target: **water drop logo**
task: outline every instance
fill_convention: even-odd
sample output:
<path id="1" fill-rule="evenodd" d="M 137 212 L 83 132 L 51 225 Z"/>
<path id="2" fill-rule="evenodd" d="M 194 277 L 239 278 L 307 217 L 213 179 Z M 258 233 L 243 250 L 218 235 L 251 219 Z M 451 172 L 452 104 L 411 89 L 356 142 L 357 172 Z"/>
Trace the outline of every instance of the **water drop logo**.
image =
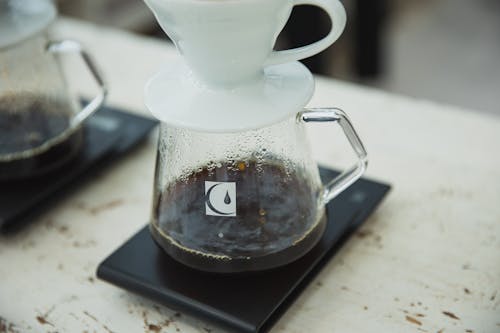
<path id="1" fill-rule="evenodd" d="M 224 199 L 224 203 L 228 205 L 232 202 L 231 201 L 228 191 L 226 191 L 226 195 Z"/>
<path id="2" fill-rule="evenodd" d="M 236 182 L 219 182 L 205 181 L 205 199 L 206 215 L 217 216 L 236 216 Z"/>

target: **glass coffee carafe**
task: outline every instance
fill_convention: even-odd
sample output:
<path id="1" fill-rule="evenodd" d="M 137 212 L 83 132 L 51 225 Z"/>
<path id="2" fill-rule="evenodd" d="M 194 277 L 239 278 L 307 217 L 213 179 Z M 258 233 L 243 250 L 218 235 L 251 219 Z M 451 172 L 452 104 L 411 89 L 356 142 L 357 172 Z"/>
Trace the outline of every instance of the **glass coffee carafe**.
<path id="1" fill-rule="evenodd" d="M 51 0 L 26 0 L 20 1 L 0 0 L 0 177 L 0 181 L 8 181 L 40 175 L 64 164 L 76 156 L 83 143 L 84 137 L 81 125 L 85 119 L 98 109 L 103 102 L 106 94 L 106 89 L 102 78 L 90 57 L 77 42 L 68 40 L 60 41 L 50 41 L 48 29 L 56 17 L 56 10 Z M 58 56 L 66 54 L 75 54 L 81 57 L 99 87 L 99 94 L 81 109 L 69 93 Z"/>
<path id="2" fill-rule="evenodd" d="M 339 109 L 317 109 L 303 111 L 279 123 L 259 129 L 230 133 L 200 132 L 161 124 L 156 168 L 153 212 L 151 222 L 151 232 L 160 246 L 175 259 L 189 266 L 207 271 L 230 272 L 266 269 L 286 264 L 297 259 L 313 247 L 322 235 L 325 228 L 325 204 L 350 185 L 364 173 L 367 161 L 366 151 L 345 114 Z M 311 157 L 304 126 L 308 122 L 339 122 L 359 159 L 358 164 L 324 186 L 321 182 L 316 164 Z"/>
<path id="3" fill-rule="evenodd" d="M 172 39 L 183 57 L 178 62 L 165 67 L 149 81 L 145 90 L 146 107 L 161 121 L 155 177 L 153 207 L 150 229 L 157 244 L 174 259 L 193 268 L 212 272 L 229 273 L 269 269 L 290 263 L 307 253 L 320 239 L 326 227 L 325 204 L 360 177 L 366 168 L 367 158 L 366 151 L 344 112 L 336 108 L 304 109 L 314 92 L 314 80 L 308 69 L 296 61 L 322 51 L 337 39 L 345 26 L 345 11 L 338 0 L 242 0 L 220 1 L 186 0 L 146 0 L 162 27 Z M 316 164 L 311 157 L 305 126 L 309 122 L 338 122 L 359 158 L 357 164 L 324 186 L 321 182 Z M 286 22 L 294 5 L 308 4 L 320 7 L 330 16 L 332 23 L 331 31 L 322 40 L 296 49 L 277 51 L 272 50 L 276 38 Z"/>

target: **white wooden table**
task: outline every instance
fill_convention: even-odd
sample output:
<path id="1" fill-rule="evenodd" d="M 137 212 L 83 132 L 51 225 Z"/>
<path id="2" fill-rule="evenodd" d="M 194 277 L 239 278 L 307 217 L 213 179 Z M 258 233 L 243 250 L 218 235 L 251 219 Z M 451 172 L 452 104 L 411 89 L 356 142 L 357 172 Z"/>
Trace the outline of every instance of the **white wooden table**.
<path id="1" fill-rule="evenodd" d="M 317 89 L 310 106 L 339 106 L 347 111 L 365 142 L 370 155 L 369 177 L 390 182 L 395 187 L 379 209 L 331 261 L 273 328 L 271 332 L 500 332 L 500 119 L 471 111 L 391 94 L 331 79 L 317 78 Z M 95 272 L 98 263 L 144 225 L 148 219 L 151 204 L 155 145 L 154 134 L 147 143 L 60 202 L 19 234 L 0 238 L 0 332 L 219 332 L 217 328 L 183 314 L 179 316 L 173 311 L 96 279 Z M 55 35 L 80 40 L 94 56 L 102 68 L 110 86 L 109 104 L 147 115 L 142 99 L 144 82 L 163 64 L 177 57 L 175 50 L 165 42 L 69 20 L 60 20 L 54 28 Z M 353 158 L 340 132 L 318 125 L 310 134 L 314 155 L 321 164 L 338 168 L 346 167 Z M 81 65 L 70 66 L 70 81 L 79 93 L 90 96 L 94 89 Z"/>

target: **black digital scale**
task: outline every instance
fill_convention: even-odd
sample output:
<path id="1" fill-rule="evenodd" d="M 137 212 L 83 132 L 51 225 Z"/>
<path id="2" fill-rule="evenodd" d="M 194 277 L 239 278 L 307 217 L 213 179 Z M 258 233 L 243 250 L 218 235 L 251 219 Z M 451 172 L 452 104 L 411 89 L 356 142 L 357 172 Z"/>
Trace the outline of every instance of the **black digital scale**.
<path id="1" fill-rule="evenodd" d="M 361 178 L 327 205 L 328 223 L 324 236 L 314 248 L 299 260 L 285 266 L 270 270 L 248 273 L 226 274 L 208 273 L 192 269 L 177 262 L 165 253 L 154 242 L 146 226 L 100 264 L 97 271 L 98 277 L 120 287 L 152 299 L 171 308 L 214 323 L 232 331 L 250 333 L 267 332 L 276 321 L 355 230 L 366 220 L 390 189 L 389 185 Z M 320 169 L 322 178 L 326 180 L 331 179 L 339 173 L 326 169 Z"/>
<path id="2" fill-rule="evenodd" d="M 361 178 L 327 205 L 328 222 L 325 234 L 314 248 L 299 260 L 280 268 L 252 273 L 224 274 L 207 273 L 189 268 L 177 262 L 163 252 L 153 241 L 146 226 L 100 264 L 96 276 L 117 286 L 155 300 L 168 307 L 214 323 L 236 332 L 267 332 L 276 321 L 355 230 L 366 220 L 390 189 L 389 185 Z M 85 181 L 86 177 L 103 168 L 131 149 L 144 139 L 157 122 L 151 119 L 105 107 L 93 115 L 85 124 L 86 140 L 83 148 L 77 158 L 62 168 L 35 179 L 2 183 L 0 189 L 0 231 L 7 232 L 19 229 L 81 182 Z M 328 169 L 320 168 L 321 175 L 324 180 L 332 179 L 338 173 Z"/>

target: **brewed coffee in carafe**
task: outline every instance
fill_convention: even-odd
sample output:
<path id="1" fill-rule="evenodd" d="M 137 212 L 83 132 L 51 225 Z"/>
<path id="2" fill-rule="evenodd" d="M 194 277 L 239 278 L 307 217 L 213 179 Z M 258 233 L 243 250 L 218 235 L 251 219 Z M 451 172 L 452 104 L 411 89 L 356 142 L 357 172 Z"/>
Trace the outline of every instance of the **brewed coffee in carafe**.
<path id="1" fill-rule="evenodd" d="M 326 227 L 325 204 L 360 177 L 366 166 L 366 152 L 348 118 L 341 110 L 333 108 L 308 110 L 304 108 L 312 96 L 314 83 L 311 73 L 297 61 L 322 51 L 337 39 L 345 26 L 345 11 L 338 0 L 309 0 L 308 4 L 318 6 L 330 16 L 332 28 L 325 38 L 304 47 L 282 51 L 273 51 L 272 47 L 297 1 L 287 0 L 246 0 L 220 1 L 184 0 L 145 0 L 162 27 L 175 43 L 183 57 L 178 62 L 164 68 L 150 80 L 145 89 L 145 99 L 148 109 L 161 121 L 156 166 L 153 205 L 150 228 L 153 237 L 159 246 L 174 259 L 187 266 L 205 271 L 224 273 L 256 271 L 285 265 L 301 257 L 317 244 Z M 358 157 L 357 164 L 326 185 L 321 182 L 317 166 L 312 158 L 305 128 L 308 122 L 334 122 L 341 126 Z"/>
<path id="2" fill-rule="evenodd" d="M 79 150 L 83 141 L 83 131 L 79 129 L 68 131 L 73 114 L 73 106 L 69 104 L 67 100 L 47 97 L 42 95 L 27 93 L 14 93 L 0 97 L 0 158 L 0 181 L 13 180 L 40 175 L 61 165 L 72 159 Z M 24 152 L 26 156 L 17 156 Z M 44 147 L 49 143 L 51 147 Z"/>
<path id="3" fill-rule="evenodd" d="M 190 265 L 209 268 L 214 265 L 227 265 L 226 261 L 231 259 L 231 271 L 236 266 L 255 266 L 261 269 L 278 266 L 294 260 L 298 254 L 308 250 L 314 245 L 324 229 L 324 221 L 315 224 L 318 213 L 317 194 L 308 186 L 306 177 L 296 174 L 287 175 L 280 164 L 267 163 L 258 166 L 256 160 L 243 162 L 238 162 L 236 167 L 224 163 L 210 171 L 208 167 L 204 167 L 201 171 L 190 174 L 185 181 L 181 180 L 167 187 L 160 196 L 155 204 L 152 230 L 161 246 L 181 257 Z"/>
<path id="4" fill-rule="evenodd" d="M 46 97 L 28 93 L 23 93 L 19 94 L 15 94 L 0 96 L 0 131 L 2 134 L 2 140 L 0 140 L 0 155 L 10 154 L 35 148 L 41 145 L 45 142 L 57 136 L 63 132 L 68 128 L 71 117 L 71 106 L 65 105 L 65 101 L 52 100 Z"/>

